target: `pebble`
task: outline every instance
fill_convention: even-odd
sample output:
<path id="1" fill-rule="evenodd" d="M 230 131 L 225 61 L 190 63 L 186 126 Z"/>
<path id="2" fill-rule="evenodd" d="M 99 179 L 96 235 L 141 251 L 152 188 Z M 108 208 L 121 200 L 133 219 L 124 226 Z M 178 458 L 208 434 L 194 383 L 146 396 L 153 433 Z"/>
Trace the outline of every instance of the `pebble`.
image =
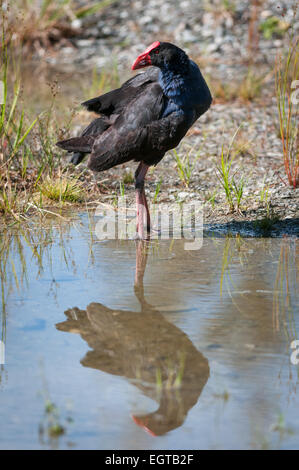
<path id="1" fill-rule="evenodd" d="M 177 196 L 178 196 L 178 198 L 182 200 L 188 198 L 190 194 L 191 193 L 187 192 L 181 191 L 183 192 L 179 192 Z"/>

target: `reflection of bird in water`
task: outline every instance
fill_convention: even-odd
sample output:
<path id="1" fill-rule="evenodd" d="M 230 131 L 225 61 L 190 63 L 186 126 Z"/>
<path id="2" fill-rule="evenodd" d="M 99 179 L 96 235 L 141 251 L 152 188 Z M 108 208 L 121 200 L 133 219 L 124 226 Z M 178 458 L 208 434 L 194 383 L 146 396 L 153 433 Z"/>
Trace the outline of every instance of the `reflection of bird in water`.
<path id="1" fill-rule="evenodd" d="M 163 315 L 145 301 L 143 289 L 143 278 L 147 257 L 147 250 L 143 241 L 138 241 L 136 251 L 136 263 L 135 294 L 141 305 L 141 312 L 136 312 L 110 309 L 99 303 L 92 303 L 87 306 L 86 311 L 75 308 L 66 311 L 67 321 L 55 325 L 59 330 L 77 333 L 87 342 L 91 349 L 80 362 L 85 366 L 101 370 L 113 374 L 123 376 L 131 380 L 145 394 L 159 403 L 159 407 L 155 412 L 139 416 L 133 416 L 134 421 L 153 435 L 162 435 L 169 431 L 178 427 L 183 423 L 188 412 L 196 403 L 209 376 L 209 368 L 207 359 L 197 350 L 186 334 L 174 325 L 166 320 Z"/>

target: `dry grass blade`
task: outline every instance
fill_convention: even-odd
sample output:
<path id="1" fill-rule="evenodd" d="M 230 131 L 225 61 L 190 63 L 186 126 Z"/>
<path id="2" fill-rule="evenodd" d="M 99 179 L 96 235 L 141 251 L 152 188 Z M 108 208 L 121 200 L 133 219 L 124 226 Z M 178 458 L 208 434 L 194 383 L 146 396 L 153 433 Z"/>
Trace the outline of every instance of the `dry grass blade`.
<path id="1" fill-rule="evenodd" d="M 279 124 L 283 155 L 284 165 L 289 184 L 294 188 L 298 187 L 299 179 L 299 129 L 298 122 L 299 104 L 298 93 L 294 89 L 298 87 L 299 71 L 299 38 L 293 33 L 290 38 L 289 47 L 284 57 L 281 53 L 276 59 L 275 72 L 275 85 Z M 297 10 L 294 10 L 294 17 L 295 19 Z"/>

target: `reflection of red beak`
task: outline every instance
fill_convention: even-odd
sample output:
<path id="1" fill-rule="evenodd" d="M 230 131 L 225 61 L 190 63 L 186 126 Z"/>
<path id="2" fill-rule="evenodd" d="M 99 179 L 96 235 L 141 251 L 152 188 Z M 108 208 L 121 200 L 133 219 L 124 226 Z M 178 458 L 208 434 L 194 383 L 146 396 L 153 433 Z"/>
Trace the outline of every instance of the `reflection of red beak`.
<path id="1" fill-rule="evenodd" d="M 151 60 L 150 55 L 149 55 L 151 51 L 160 45 L 160 41 L 156 41 L 150 45 L 143 53 L 139 55 L 135 61 L 132 66 L 132 70 L 134 70 L 145 67 L 151 65 Z"/>
<path id="2" fill-rule="evenodd" d="M 146 423 L 144 423 L 141 417 L 139 418 L 133 415 L 131 415 L 133 420 L 137 425 L 141 427 L 152 436 L 157 437 L 157 436 L 151 429 L 147 427 Z"/>

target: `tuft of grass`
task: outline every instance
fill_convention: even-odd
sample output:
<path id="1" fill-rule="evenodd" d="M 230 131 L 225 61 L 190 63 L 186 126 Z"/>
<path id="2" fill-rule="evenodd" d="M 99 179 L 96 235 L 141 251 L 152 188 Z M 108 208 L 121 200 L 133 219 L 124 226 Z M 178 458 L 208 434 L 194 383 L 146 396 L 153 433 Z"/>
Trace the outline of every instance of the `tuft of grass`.
<path id="1" fill-rule="evenodd" d="M 260 97 L 262 89 L 264 82 L 268 79 L 268 75 L 260 72 L 256 72 L 252 67 L 248 67 L 247 71 L 243 76 L 241 80 L 232 81 L 228 82 L 223 82 L 216 78 L 212 79 L 208 77 L 208 83 L 211 88 L 213 97 L 218 100 L 226 102 L 235 100 L 239 99 L 248 102 L 253 101 Z"/>
<path id="2" fill-rule="evenodd" d="M 223 144 L 222 147 L 220 157 L 220 164 L 216 164 L 217 177 L 221 185 L 225 192 L 226 199 L 230 209 L 232 212 L 240 209 L 241 202 L 243 195 L 245 181 L 243 175 L 237 180 L 236 177 L 236 172 L 232 173 L 232 164 L 237 153 L 232 153 L 232 149 L 235 138 L 240 128 L 240 126 L 235 133 L 229 147 L 225 155 Z"/>
<path id="3" fill-rule="evenodd" d="M 230 16 L 233 20 L 236 12 L 236 7 L 237 3 L 236 0 L 219 0 L 211 2 L 210 0 L 203 0 L 203 6 L 205 10 L 206 11 L 210 12 L 214 15 L 221 18 Z"/>
<path id="4" fill-rule="evenodd" d="M 83 183 L 74 178 L 63 176 L 59 178 L 52 178 L 48 176 L 37 186 L 41 194 L 49 199 L 62 203 L 69 202 L 74 202 L 72 203 L 81 202 L 84 198 Z"/>
<path id="5" fill-rule="evenodd" d="M 261 203 L 265 203 L 266 204 L 268 203 L 269 195 L 269 186 L 265 186 L 265 178 L 264 176 L 263 185 L 260 191 L 260 199 L 259 199 Z"/>
<path id="6" fill-rule="evenodd" d="M 163 180 L 161 177 L 156 187 L 155 192 L 153 199 L 153 200 L 154 205 L 157 201 L 161 186 L 161 185 L 163 181 Z"/>
<path id="7" fill-rule="evenodd" d="M 242 132 L 238 132 L 238 133 L 235 138 L 232 145 L 232 154 L 238 156 L 238 155 L 243 157 L 248 156 L 252 157 L 256 162 L 256 154 L 254 150 L 254 146 L 252 141 L 248 139 L 244 131 Z"/>
<path id="8" fill-rule="evenodd" d="M 90 2 L 86 5 L 76 8 L 75 7 L 74 13 L 77 18 L 83 18 L 87 16 L 93 15 L 108 6 L 115 2 L 117 0 L 103 0 L 95 2 Z"/>
<path id="9" fill-rule="evenodd" d="M 11 186 L 5 187 L 4 185 L 4 187 L 0 189 L 0 214 L 7 216 L 12 216 L 15 220 L 19 222 L 20 218 L 18 214 L 20 205 L 18 198 L 18 193 L 16 188 Z M 1 185 L 1 181 L 0 179 L 0 183 Z"/>
<path id="10" fill-rule="evenodd" d="M 67 176 L 62 177 L 63 169 L 61 158 L 62 152 L 55 147 L 55 143 L 59 138 L 63 138 L 69 127 L 74 114 L 72 111 L 70 121 L 65 123 L 64 130 L 60 129 L 53 111 L 57 89 L 57 83 L 51 86 L 52 101 L 50 108 L 33 119 L 29 119 L 21 102 L 21 83 L 18 73 L 13 69 L 14 63 L 6 45 L 7 23 L 3 20 L 0 52 L 2 59 L 0 66 L 0 79 L 2 84 L 2 92 L 0 108 L 0 214 L 4 216 L 1 220 L 6 224 L 12 217 L 17 223 L 27 220 L 26 214 L 30 211 L 42 211 L 42 196 L 44 195 L 55 201 L 63 202 L 67 201 L 76 202 L 83 200 L 83 187 L 76 177 L 72 179 Z M 40 189 L 39 204 L 36 199 L 36 188 Z M 12 85 L 8 79 L 12 75 L 17 77 Z"/>
<path id="11" fill-rule="evenodd" d="M 222 0 L 221 2 L 222 8 L 223 6 L 224 11 L 233 14 L 235 14 L 236 8 L 236 1 L 232 0 Z"/>
<path id="12" fill-rule="evenodd" d="M 298 85 L 299 73 L 299 37 L 292 37 L 289 46 L 286 56 L 278 55 L 275 67 L 275 82 L 276 96 L 280 134 L 283 156 L 284 167 L 289 184 L 295 189 L 299 182 L 299 131 L 298 124 L 299 102 L 295 89 Z"/>
<path id="13" fill-rule="evenodd" d="M 134 177 L 132 173 L 133 172 L 125 172 L 124 176 L 123 177 L 123 183 L 126 184 L 133 184 L 134 182 Z"/>
<path id="14" fill-rule="evenodd" d="M 48 49 L 54 46 L 61 41 L 67 41 L 81 32 L 80 27 L 80 19 L 98 12 L 116 1 L 114 0 L 88 1 L 86 5 L 80 5 L 74 0 L 57 0 L 53 1 L 49 0 L 7 0 L 5 8 L 2 8 L 8 26 L 9 34 L 6 39 L 6 44 L 15 47 L 22 47 L 25 52 L 29 53 L 34 51 L 39 53 L 43 49 Z M 77 25 L 75 20 L 79 21 Z"/>
<path id="15" fill-rule="evenodd" d="M 246 74 L 241 82 L 239 89 L 239 93 L 238 96 L 245 101 L 252 101 L 260 96 L 263 83 L 265 79 L 265 75 L 258 74 L 250 67 L 249 67 Z"/>
<path id="16" fill-rule="evenodd" d="M 198 151 L 196 155 L 194 157 L 190 157 L 193 150 L 193 148 L 189 148 L 191 149 L 186 153 L 184 157 L 181 157 L 175 149 L 173 151 L 176 161 L 176 166 L 178 174 L 180 179 L 186 187 L 189 187 L 193 170 L 196 164 L 196 163 L 200 156 L 200 151 Z"/>
<path id="17" fill-rule="evenodd" d="M 16 81 L 12 93 L 9 93 L 8 86 L 8 59 L 7 48 L 5 45 L 5 31 L 3 22 L 2 27 L 2 37 L 1 41 L 2 47 L 2 64 L 0 68 L 1 89 L 0 118 L 0 213 L 3 215 L 9 215 L 19 221 L 17 214 L 20 203 L 18 196 L 20 189 L 26 190 L 26 183 L 20 181 L 27 173 L 30 148 L 27 144 L 28 136 L 37 122 L 37 118 L 30 122 L 26 119 L 24 110 L 20 107 L 20 82 Z M 23 199 L 27 199 L 25 193 Z"/>
<path id="18" fill-rule="evenodd" d="M 120 196 L 123 198 L 125 195 L 125 190 L 124 183 L 122 182 L 119 183 L 120 187 Z"/>
<path id="19" fill-rule="evenodd" d="M 216 188 L 214 191 L 210 192 L 208 192 L 205 196 L 205 203 L 210 203 L 212 207 L 212 209 L 214 209 L 216 200 L 217 192 Z"/>
<path id="20" fill-rule="evenodd" d="M 287 22 L 282 20 L 275 16 L 270 16 L 262 22 L 259 26 L 259 30 L 262 32 L 265 39 L 272 39 L 273 36 L 280 37 L 282 37 L 290 27 L 290 24 Z"/>

